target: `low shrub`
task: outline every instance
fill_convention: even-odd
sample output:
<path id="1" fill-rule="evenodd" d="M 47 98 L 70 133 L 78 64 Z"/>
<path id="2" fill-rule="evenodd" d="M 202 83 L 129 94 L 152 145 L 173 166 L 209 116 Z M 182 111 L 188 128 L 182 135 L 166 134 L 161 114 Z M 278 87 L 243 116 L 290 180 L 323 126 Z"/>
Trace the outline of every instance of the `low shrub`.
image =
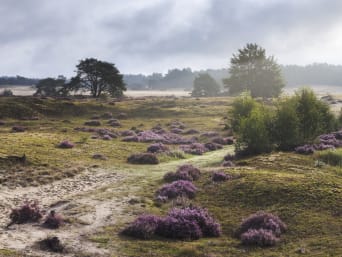
<path id="1" fill-rule="evenodd" d="M 113 127 L 121 127 L 121 123 L 116 119 L 110 119 L 108 122 L 109 125 Z"/>
<path id="2" fill-rule="evenodd" d="M 232 161 L 236 159 L 235 155 L 233 154 L 228 154 L 224 156 L 224 161 Z"/>
<path id="3" fill-rule="evenodd" d="M 197 143 L 191 143 L 193 144 L 186 145 L 182 145 L 181 144 L 180 149 L 186 153 L 196 155 L 201 155 L 209 150 L 203 145 L 205 144 Z"/>
<path id="4" fill-rule="evenodd" d="M 101 126 L 101 122 L 97 120 L 92 120 L 84 122 L 84 125 L 87 126 Z"/>
<path id="5" fill-rule="evenodd" d="M 75 145 L 71 142 L 66 140 L 58 144 L 58 148 L 67 149 L 73 148 L 74 146 Z"/>
<path id="6" fill-rule="evenodd" d="M 106 119 L 111 119 L 113 116 L 114 115 L 110 112 L 105 112 L 107 113 L 103 113 L 101 116 L 101 118 Z"/>
<path id="7" fill-rule="evenodd" d="M 212 177 L 212 181 L 216 182 L 220 182 L 232 179 L 232 176 L 224 173 L 225 172 L 219 171 L 215 171 L 214 173 L 213 171 Z"/>
<path id="8" fill-rule="evenodd" d="M 243 245 L 249 245 L 266 246 L 274 246 L 279 240 L 274 234 L 272 231 L 263 229 L 249 229 L 248 231 L 242 234 L 240 238 Z"/>
<path id="9" fill-rule="evenodd" d="M 133 222 L 121 232 L 124 235 L 142 239 L 150 239 L 155 233 L 159 225 L 161 219 L 157 216 L 153 215 L 141 215 Z"/>
<path id="10" fill-rule="evenodd" d="M 232 145 L 234 142 L 233 138 L 229 137 L 225 138 L 221 137 L 216 137 L 212 139 L 212 143 L 214 143 L 222 145 Z"/>
<path id="11" fill-rule="evenodd" d="M 147 151 L 147 152 L 154 153 L 158 153 L 165 152 L 169 150 L 169 148 L 162 143 L 154 143 L 156 144 L 152 144 L 148 146 Z"/>
<path id="12" fill-rule="evenodd" d="M 306 144 L 306 145 L 296 147 L 295 150 L 296 153 L 301 154 L 310 154 L 314 153 L 315 149 L 313 145 Z"/>
<path id="13" fill-rule="evenodd" d="M 199 134 L 200 132 L 198 130 L 194 129 L 189 129 L 185 131 L 184 130 L 184 134 L 188 135 Z"/>
<path id="14" fill-rule="evenodd" d="M 128 157 L 127 162 L 133 164 L 158 164 L 159 162 L 157 156 L 151 153 L 142 153 L 138 154 L 132 154 L 132 155 Z"/>
<path id="15" fill-rule="evenodd" d="M 215 237 L 220 236 L 221 232 L 221 227 L 208 212 L 207 210 L 199 207 L 187 207 L 182 209 L 176 208 L 170 210 L 166 218 L 162 219 L 157 231 L 159 235 L 169 238 L 182 239 L 193 240 L 201 238 L 202 236 L 211 237 Z"/>
<path id="16" fill-rule="evenodd" d="M 92 158 L 98 160 L 107 160 L 108 159 L 105 155 L 97 153 L 93 155 Z"/>
<path id="17" fill-rule="evenodd" d="M 42 225 L 47 228 L 52 229 L 56 229 L 60 227 L 63 223 L 64 221 L 62 216 L 58 214 L 57 215 L 53 209 L 46 218 Z"/>
<path id="18" fill-rule="evenodd" d="M 222 166 L 225 167 L 233 167 L 236 165 L 231 161 L 223 161 Z"/>
<path id="19" fill-rule="evenodd" d="M 205 132 L 200 135 L 203 137 L 215 137 L 219 136 L 219 133 L 214 131 L 207 131 L 209 132 Z"/>
<path id="20" fill-rule="evenodd" d="M 257 230 L 262 229 L 271 231 L 275 236 L 279 237 L 282 233 L 286 231 L 287 227 L 278 216 L 265 212 L 258 212 L 256 213 L 251 215 L 241 223 L 241 224 L 237 231 L 237 235 L 240 236 L 247 231 L 252 229 Z"/>
<path id="21" fill-rule="evenodd" d="M 207 150 L 212 151 L 218 150 L 223 148 L 224 147 L 220 144 L 215 143 L 211 142 L 207 142 L 209 143 L 205 143 L 204 145 Z"/>
<path id="22" fill-rule="evenodd" d="M 129 136 L 136 136 L 136 133 L 134 131 L 130 130 L 126 130 L 124 131 L 123 131 L 119 134 L 122 134 L 120 135 L 124 137 Z"/>
<path id="23" fill-rule="evenodd" d="M 320 152 L 318 152 L 315 154 L 315 158 L 325 163 L 333 166 L 337 166 L 341 167 L 342 165 L 342 151 L 339 149 L 335 149 L 337 150 L 328 150 Z"/>
<path id="24" fill-rule="evenodd" d="M 167 197 L 167 199 L 173 199 L 179 197 L 183 197 L 194 198 L 196 194 L 197 189 L 193 184 L 192 182 L 185 180 L 179 180 L 163 186 L 159 189 L 158 189 L 156 193 L 156 197 Z"/>
<path id="25" fill-rule="evenodd" d="M 60 253 L 64 252 L 64 247 L 60 241 L 58 237 L 49 237 L 47 238 L 42 240 L 38 242 L 40 249 L 44 251 L 48 251 L 53 252 Z"/>
<path id="26" fill-rule="evenodd" d="M 177 168 L 179 169 L 175 172 L 171 172 L 167 173 L 164 175 L 164 179 L 165 181 L 170 182 L 178 180 L 184 180 L 193 181 L 197 180 L 200 176 L 200 170 L 192 165 L 190 164 L 185 164 Z"/>
<path id="27" fill-rule="evenodd" d="M 30 222 L 35 222 L 39 221 L 42 217 L 42 214 L 38 205 L 38 201 L 25 201 L 23 205 L 20 207 L 12 210 L 10 214 L 10 218 L 11 222 L 8 226 L 12 225 L 13 224 L 22 224 Z"/>
<path id="28" fill-rule="evenodd" d="M 19 132 L 24 132 L 28 129 L 26 127 L 20 126 L 13 126 L 12 128 L 12 132 L 18 133 Z"/>

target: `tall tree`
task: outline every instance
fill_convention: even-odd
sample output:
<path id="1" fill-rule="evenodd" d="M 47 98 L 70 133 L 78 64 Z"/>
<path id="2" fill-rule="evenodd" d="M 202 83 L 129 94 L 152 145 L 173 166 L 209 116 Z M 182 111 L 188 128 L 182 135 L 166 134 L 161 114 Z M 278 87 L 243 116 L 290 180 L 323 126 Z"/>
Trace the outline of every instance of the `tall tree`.
<path id="1" fill-rule="evenodd" d="M 193 85 L 193 90 L 191 94 L 194 97 L 210 97 L 217 96 L 220 92 L 220 87 L 216 81 L 208 74 L 206 73 L 202 73 L 197 76 L 194 80 Z"/>
<path id="2" fill-rule="evenodd" d="M 108 93 L 114 97 L 118 97 L 123 95 L 123 93 L 126 89 L 125 85 L 123 81 L 123 76 L 115 66 L 114 64 L 102 61 L 92 58 L 88 58 L 84 60 L 81 60 L 77 66 L 77 75 L 71 79 L 72 83 L 79 84 L 79 88 L 89 90 L 92 96 L 97 98 L 104 93 Z"/>
<path id="3" fill-rule="evenodd" d="M 274 97 L 278 96 L 285 85 L 282 76 L 280 67 L 276 62 L 273 56 L 266 57 L 266 50 L 256 44 L 248 44 L 243 48 L 238 50 L 238 53 L 233 55 L 231 59 L 231 65 L 229 69 L 230 77 L 223 81 L 231 94 L 236 94 L 245 91 L 250 91 L 253 97 Z"/>

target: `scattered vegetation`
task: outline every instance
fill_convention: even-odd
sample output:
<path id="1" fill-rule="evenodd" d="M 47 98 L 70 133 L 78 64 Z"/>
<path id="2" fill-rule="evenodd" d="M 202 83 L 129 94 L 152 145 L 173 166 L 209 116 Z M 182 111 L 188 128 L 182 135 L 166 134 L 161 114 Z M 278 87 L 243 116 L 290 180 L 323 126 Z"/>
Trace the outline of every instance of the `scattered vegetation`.
<path id="1" fill-rule="evenodd" d="M 42 217 L 42 214 L 39 206 L 37 201 L 28 201 L 27 199 L 21 207 L 12 210 L 10 214 L 10 218 L 11 222 L 8 226 L 12 225 L 13 224 L 21 224 L 31 222 L 35 222 L 39 221 Z"/>
<path id="2" fill-rule="evenodd" d="M 159 162 L 159 161 L 156 155 L 151 153 L 140 153 L 138 154 L 132 154 L 132 155 L 128 157 L 127 162 L 133 164 L 158 164 Z"/>

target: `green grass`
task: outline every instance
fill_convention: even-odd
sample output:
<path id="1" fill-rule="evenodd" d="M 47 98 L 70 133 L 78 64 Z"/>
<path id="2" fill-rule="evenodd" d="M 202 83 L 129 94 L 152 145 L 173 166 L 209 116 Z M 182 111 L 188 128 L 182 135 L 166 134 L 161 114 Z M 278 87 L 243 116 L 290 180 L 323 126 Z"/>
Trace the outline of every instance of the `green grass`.
<path id="1" fill-rule="evenodd" d="M 342 167 L 342 149 L 337 149 L 335 150 L 327 150 L 319 152 L 316 153 L 315 156 L 319 161 L 322 161 L 327 164 L 334 166 Z"/>

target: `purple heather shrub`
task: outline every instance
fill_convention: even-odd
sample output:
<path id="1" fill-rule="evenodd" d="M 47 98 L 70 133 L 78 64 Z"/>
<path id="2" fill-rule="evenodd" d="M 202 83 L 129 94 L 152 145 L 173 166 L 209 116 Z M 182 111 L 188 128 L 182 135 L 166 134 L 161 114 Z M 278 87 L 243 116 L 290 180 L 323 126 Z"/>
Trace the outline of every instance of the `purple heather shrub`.
<path id="1" fill-rule="evenodd" d="M 320 151 L 322 150 L 335 149 L 335 147 L 336 146 L 327 144 L 321 143 L 313 145 L 314 149 Z"/>
<path id="2" fill-rule="evenodd" d="M 231 161 L 223 161 L 222 166 L 225 167 L 233 167 L 236 165 Z"/>
<path id="3" fill-rule="evenodd" d="M 101 126 L 101 122 L 97 120 L 89 120 L 91 121 L 87 121 L 83 124 L 86 126 Z"/>
<path id="4" fill-rule="evenodd" d="M 173 199 L 179 197 L 186 197 L 190 198 L 190 199 L 195 197 L 197 189 L 193 184 L 192 182 L 185 180 L 179 180 L 163 186 L 156 192 L 156 196 L 165 197 L 169 199 Z"/>
<path id="5" fill-rule="evenodd" d="M 157 216 L 153 215 L 141 215 L 120 233 L 124 235 L 142 239 L 150 239 L 155 233 L 161 221 L 161 218 Z"/>
<path id="6" fill-rule="evenodd" d="M 108 140 L 106 141 L 111 140 L 112 140 L 112 137 L 109 135 L 105 135 L 101 138 L 104 140 Z"/>
<path id="7" fill-rule="evenodd" d="M 196 240 L 202 237 L 204 235 L 203 234 L 199 225 L 198 225 L 196 221 L 185 219 L 179 218 L 175 218 L 170 216 L 166 216 L 166 217 L 162 219 L 158 228 L 156 232 L 160 236 L 168 238 L 184 240 Z"/>
<path id="8" fill-rule="evenodd" d="M 209 214 L 207 210 L 199 207 L 188 207 L 184 208 L 174 208 L 170 210 L 167 216 L 168 217 L 181 221 L 185 222 L 185 224 L 194 223 L 196 223 L 200 229 L 201 233 L 203 236 L 212 237 L 216 237 L 220 236 L 221 232 L 221 228 L 219 223 L 217 223 L 213 217 Z M 192 239 L 197 239 L 195 238 L 189 238 Z M 163 221 L 162 224 L 164 223 Z"/>
<path id="9" fill-rule="evenodd" d="M 126 130 L 124 131 L 123 131 L 119 134 L 122 134 L 120 135 L 124 137 L 129 136 L 136 136 L 136 133 L 134 131 L 130 130 Z"/>
<path id="10" fill-rule="evenodd" d="M 218 150 L 223 148 L 222 145 L 215 143 L 209 142 L 204 144 L 205 148 L 209 150 L 209 151 L 213 151 Z"/>
<path id="11" fill-rule="evenodd" d="M 150 130 L 146 131 L 145 131 L 138 133 L 138 135 L 139 141 L 144 142 L 161 142 L 165 143 L 165 138 L 161 135 L 157 134 L 154 132 Z"/>
<path id="12" fill-rule="evenodd" d="M 180 149 L 186 153 L 196 155 L 201 155 L 209 150 L 203 145 L 205 144 L 199 143 L 191 143 L 193 144 L 185 145 L 180 145 Z"/>
<path id="13" fill-rule="evenodd" d="M 169 151 L 169 148 L 162 143 L 156 143 L 149 145 L 147 149 L 147 152 L 154 153 L 158 153 L 165 152 Z"/>
<path id="14" fill-rule="evenodd" d="M 180 180 L 194 181 L 200 178 L 200 170 L 192 165 L 190 164 L 185 164 L 177 168 L 179 169 L 175 172 L 170 172 L 165 174 L 164 179 L 165 181 L 170 182 Z"/>
<path id="15" fill-rule="evenodd" d="M 219 133 L 214 131 L 211 131 L 203 133 L 200 135 L 203 137 L 215 137 L 219 136 Z"/>
<path id="16" fill-rule="evenodd" d="M 42 215 L 37 201 L 25 201 L 23 205 L 20 207 L 16 209 L 12 209 L 12 211 L 10 214 L 11 223 L 8 225 L 15 224 L 21 224 L 31 222 L 35 222 L 39 221 L 42 217 Z"/>
<path id="17" fill-rule="evenodd" d="M 314 153 L 315 149 L 312 145 L 310 145 L 306 144 L 306 145 L 296 147 L 295 150 L 296 153 L 301 154 L 310 154 Z"/>
<path id="18" fill-rule="evenodd" d="M 274 246 L 279 240 L 274 234 L 272 231 L 264 229 L 249 229 L 248 231 L 242 234 L 240 238 L 243 245 L 249 245 L 266 246 Z"/>
<path id="19" fill-rule="evenodd" d="M 46 218 L 42 225 L 47 228 L 52 229 L 56 229 L 60 227 L 63 224 L 64 220 L 62 216 L 58 214 L 57 215 L 53 209 Z"/>
<path id="20" fill-rule="evenodd" d="M 60 253 L 64 252 L 64 247 L 60 241 L 58 237 L 49 237 L 47 238 L 42 240 L 38 242 L 39 248 L 44 251 L 48 251 L 53 252 Z"/>
<path id="21" fill-rule="evenodd" d="M 12 128 L 12 132 L 16 132 L 16 133 L 20 132 L 24 132 L 28 129 L 26 127 L 20 126 L 16 125 L 18 126 L 13 126 Z"/>
<path id="22" fill-rule="evenodd" d="M 220 171 L 217 171 L 213 172 L 212 176 L 212 180 L 215 182 L 219 182 L 226 181 L 232 179 L 232 176 L 224 173 L 225 172 Z"/>
<path id="23" fill-rule="evenodd" d="M 189 135 L 197 134 L 200 133 L 198 130 L 194 129 L 189 129 L 185 131 L 184 134 Z"/>
<path id="24" fill-rule="evenodd" d="M 71 142 L 67 140 L 65 140 L 58 144 L 58 148 L 67 149 L 69 149 L 74 147 L 74 144 Z"/>
<path id="25" fill-rule="evenodd" d="M 158 164 L 159 162 L 158 158 L 154 154 L 150 153 L 142 153 L 138 154 L 133 154 L 127 159 L 128 163 L 135 164 Z"/>
<path id="26" fill-rule="evenodd" d="M 121 123 L 116 119 L 110 119 L 108 122 L 109 125 L 113 127 L 120 127 L 121 125 Z"/>
<path id="27" fill-rule="evenodd" d="M 127 136 L 123 138 L 122 141 L 127 142 L 138 142 L 139 140 L 138 136 Z"/>
<path id="28" fill-rule="evenodd" d="M 256 229 L 254 230 L 263 229 L 268 230 L 272 232 L 275 236 L 279 237 L 282 233 L 286 231 L 287 227 L 279 217 L 273 214 L 264 212 L 258 212 L 256 213 L 251 215 L 242 222 L 238 230 L 237 231 L 237 235 L 240 236 L 244 233 L 251 229 Z"/>

